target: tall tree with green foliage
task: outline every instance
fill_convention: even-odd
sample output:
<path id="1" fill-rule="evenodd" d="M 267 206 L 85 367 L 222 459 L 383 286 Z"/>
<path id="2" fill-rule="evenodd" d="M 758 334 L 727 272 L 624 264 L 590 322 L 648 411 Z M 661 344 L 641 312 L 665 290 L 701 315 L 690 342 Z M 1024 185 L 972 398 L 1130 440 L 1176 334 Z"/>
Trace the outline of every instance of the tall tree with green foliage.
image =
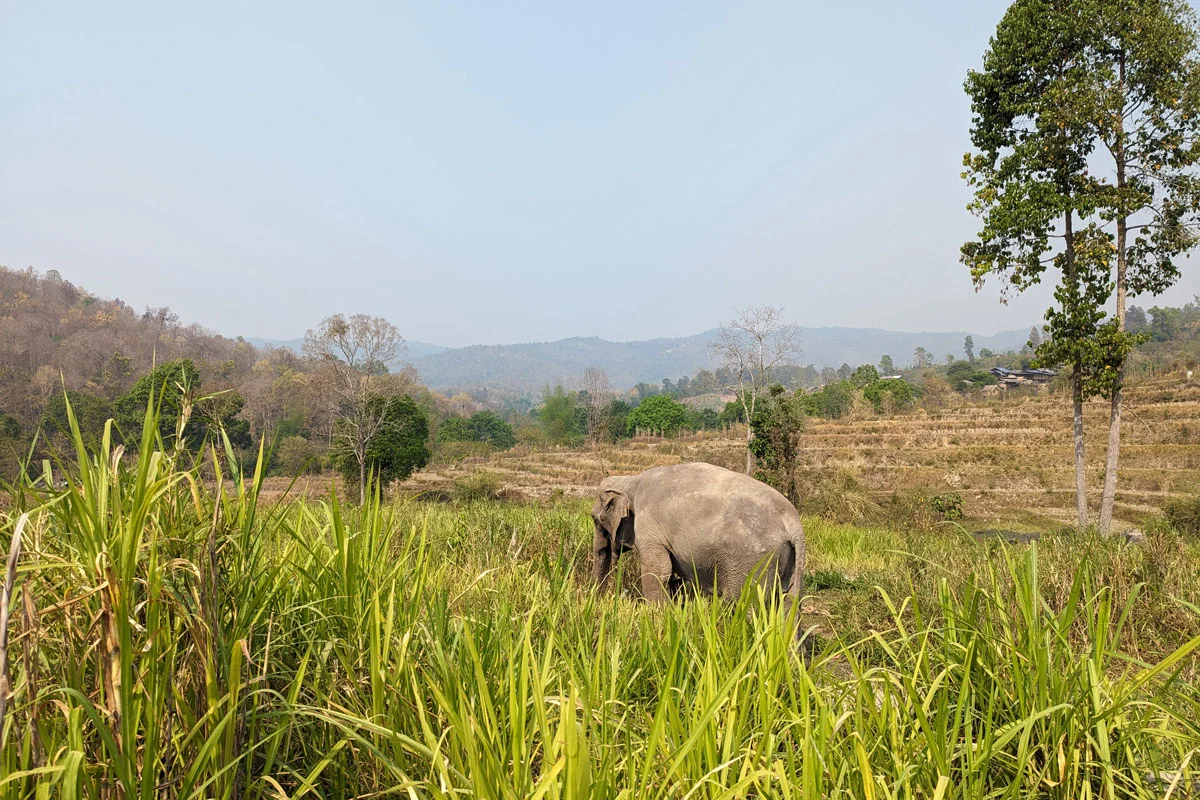
<path id="1" fill-rule="evenodd" d="M 1080 5 L 1086 13 L 1090 37 L 1087 44 L 1091 133 L 1103 145 L 1096 152 L 1109 162 L 1098 178 L 1103 188 L 1102 216 L 1115 226 L 1115 351 L 1107 358 L 1116 374 L 1108 381 L 1111 404 L 1104 486 L 1098 526 L 1106 534 L 1111 527 L 1119 463 L 1122 394 L 1125 360 L 1134 342 L 1126 335 L 1126 298 L 1144 293 L 1159 294 L 1180 278 L 1175 258 L 1197 247 L 1200 218 L 1200 182 L 1194 169 L 1200 156 L 1200 62 L 1196 13 L 1185 0 L 1094 0 Z"/>
<path id="2" fill-rule="evenodd" d="M 975 358 L 974 345 L 974 341 L 972 335 L 966 335 L 964 342 L 964 352 L 969 362 L 974 362 Z"/>
<path id="3" fill-rule="evenodd" d="M 999 276 L 1005 289 L 1020 292 L 1039 282 L 1051 264 L 1060 271 L 1064 297 L 1082 297 L 1076 260 L 1076 225 L 1097 213 L 1097 187 L 1086 166 L 1094 147 L 1085 106 L 1081 111 L 1079 98 L 1087 93 L 1090 79 L 1085 54 L 1089 34 L 1086 22 L 1073 13 L 1071 0 L 1016 0 L 1002 18 L 983 58 L 983 70 L 969 72 L 965 87 L 971 99 L 973 114 L 971 137 L 976 153 L 964 156 L 965 176 L 975 195 L 969 209 L 984 220 L 978 239 L 964 244 L 960 251 L 978 289 L 989 275 Z M 1088 523 L 1083 416 L 1085 363 L 1071 361 L 1077 513 L 1080 525 Z M 1055 335 L 1086 335 L 1086 330 L 1063 327 Z M 1101 234 L 1094 229 L 1086 235 L 1089 240 Z"/>
<path id="4" fill-rule="evenodd" d="M 549 441 L 555 444 L 575 445 L 582 441 L 586 430 L 586 411 L 579 406 L 576 395 L 565 390 L 561 385 L 556 385 L 552 391 L 548 385 L 543 392 L 543 401 L 541 407 L 536 411 L 536 415 Z"/>
<path id="5" fill-rule="evenodd" d="M 1195 246 L 1199 188 L 1193 169 L 1200 154 L 1197 144 L 1200 105 L 1194 13 L 1180 0 L 1017 0 L 1003 17 L 984 60 L 984 70 L 969 74 L 966 86 L 975 112 L 971 136 L 978 153 L 966 157 L 966 177 L 977 193 L 971 208 L 985 219 L 979 240 L 963 246 L 963 257 L 978 285 L 987 274 L 999 274 L 1018 292 L 1038 282 L 1050 263 L 1063 275 L 1055 294 L 1060 306 L 1048 312 L 1050 342 L 1040 345 L 1038 362 L 1070 358 L 1075 420 L 1076 485 L 1080 524 L 1088 522 L 1081 402 L 1097 394 L 1111 398 L 1108 452 L 1099 526 L 1109 530 L 1116 488 L 1123 365 L 1134 342 L 1125 332 L 1125 300 L 1129 294 L 1161 292 L 1179 276 L 1173 258 Z M 1101 309 L 1115 289 L 1116 314 L 1109 320 Z M 1107 156 L 1111 171 L 1093 169 Z M 1115 256 L 1116 279 L 1109 277 Z"/>
<path id="6" fill-rule="evenodd" d="M 891 356 L 885 353 L 881 358 L 879 364 L 879 371 L 882 376 L 891 376 L 895 374 L 895 368 L 893 360 Z"/>

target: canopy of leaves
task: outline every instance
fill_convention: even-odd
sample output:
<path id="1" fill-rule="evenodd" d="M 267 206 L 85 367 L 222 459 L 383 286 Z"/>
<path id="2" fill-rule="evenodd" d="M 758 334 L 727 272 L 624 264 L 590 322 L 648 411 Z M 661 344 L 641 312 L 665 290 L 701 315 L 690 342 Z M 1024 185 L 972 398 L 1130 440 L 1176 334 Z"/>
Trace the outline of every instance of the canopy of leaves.
<path id="1" fill-rule="evenodd" d="M 378 397 L 371 400 L 373 414 L 382 411 L 382 422 L 377 433 L 368 443 L 366 464 L 368 472 L 373 472 L 382 485 L 407 478 L 414 471 L 426 465 L 431 455 L 426 444 L 428 437 L 428 422 L 424 414 L 409 395 Z M 357 486 L 359 475 L 359 464 L 351 451 L 343 445 L 331 449 L 331 462 L 339 469 L 348 485 Z"/>
<path id="2" fill-rule="evenodd" d="M 468 418 L 452 417 L 442 422 L 437 431 L 438 441 L 469 441 L 486 443 L 498 450 L 509 449 L 517 443 L 510 424 L 493 411 L 485 410 L 477 412 Z"/>
<path id="3" fill-rule="evenodd" d="M 107 421 L 113 417 L 113 404 L 104 398 L 86 393 L 68 390 L 66 393 L 54 393 L 48 401 L 39 425 L 48 436 L 70 437 L 71 433 L 67 412 L 68 401 L 75 416 L 85 445 L 92 449 L 98 449 Z"/>
<path id="4" fill-rule="evenodd" d="M 638 430 L 653 431 L 668 435 L 685 427 L 689 421 L 689 413 L 687 407 L 666 395 L 659 395 L 645 399 L 629 413 L 627 420 L 627 428 L 631 433 Z"/>
<path id="5" fill-rule="evenodd" d="M 801 436 L 808 416 L 806 399 L 801 390 L 793 394 L 777 384 L 770 387 L 766 396 L 760 399 L 751 424 L 754 434 L 748 445 L 755 457 L 759 466 L 758 477 L 776 488 L 794 504 L 799 500 L 795 473 L 799 458 Z"/>
<path id="6" fill-rule="evenodd" d="M 557 444 L 573 445 L 582 442 L 586 432 L 586 411 L 578 405 L 576 395 L 565 391 L 562 386 L 556 386 L 553 390 L 546 388 L 543 394 L 543 403 L 535 413 L 550 443 Z"/>

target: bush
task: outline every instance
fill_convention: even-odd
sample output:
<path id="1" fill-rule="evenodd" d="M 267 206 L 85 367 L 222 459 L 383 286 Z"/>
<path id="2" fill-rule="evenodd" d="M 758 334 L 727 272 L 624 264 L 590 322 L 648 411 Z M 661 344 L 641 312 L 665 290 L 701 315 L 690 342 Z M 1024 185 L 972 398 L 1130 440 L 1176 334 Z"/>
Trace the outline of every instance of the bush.
<path id="1" fill-rule="evenodd" d="M 273 472 L 291 477 L 320 472 L 323 466 L 323 447 L 301 436 L 286 436 L 279 441 L 274 451 L 272 460 Z"/>
<path id="2" fill-rule="evenodd" d="M 1164 510 L 1166 518 L 1178 532 L 1191 536 L 1200 536 L 1200 496 L 1190 498 L 1173 500 L 1168 502 Z"/>
<path id="3" fill-rule="evenodd" d="M 499 478 L 493 474 L 485 472 L 475 472 L 454 482 L 452 494 L 455 500 L 461 502 L 467 502 L 498 499 L 501 491 L 501 484 Z"/>

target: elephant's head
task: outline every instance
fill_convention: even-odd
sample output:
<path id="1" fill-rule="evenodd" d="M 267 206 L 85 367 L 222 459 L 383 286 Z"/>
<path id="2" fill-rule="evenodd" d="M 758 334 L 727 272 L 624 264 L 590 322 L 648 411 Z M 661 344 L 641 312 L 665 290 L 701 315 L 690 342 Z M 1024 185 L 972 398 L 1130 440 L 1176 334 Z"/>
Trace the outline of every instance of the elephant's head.
<path id="1" fill-rule="evenodd" d="M 594 578 L 599 586 L 604 586 L 616 561 L 623 552 L 632 548 L 634 541 L 634 514 L 631 500 L 624 491 L 603 487 L 591 511 L 595 531 L 593 544 L 594 560 Z"/>

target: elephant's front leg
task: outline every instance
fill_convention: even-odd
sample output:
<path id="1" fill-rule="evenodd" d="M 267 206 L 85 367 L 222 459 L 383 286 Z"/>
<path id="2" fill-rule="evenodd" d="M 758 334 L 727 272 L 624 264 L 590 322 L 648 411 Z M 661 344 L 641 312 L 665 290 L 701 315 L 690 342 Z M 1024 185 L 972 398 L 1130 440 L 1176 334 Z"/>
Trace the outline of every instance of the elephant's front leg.
<path id="1" fill-rule="evenodd" d="M 665 603 L 668 595 L 667 588 L 672 575 L 672 563 L 669 551 L 665 547 L 655 546 L 639 548 L 639 555 L 641 562 L 641 583 L 643 596 L 649 603 L 660 604 Z"/>

